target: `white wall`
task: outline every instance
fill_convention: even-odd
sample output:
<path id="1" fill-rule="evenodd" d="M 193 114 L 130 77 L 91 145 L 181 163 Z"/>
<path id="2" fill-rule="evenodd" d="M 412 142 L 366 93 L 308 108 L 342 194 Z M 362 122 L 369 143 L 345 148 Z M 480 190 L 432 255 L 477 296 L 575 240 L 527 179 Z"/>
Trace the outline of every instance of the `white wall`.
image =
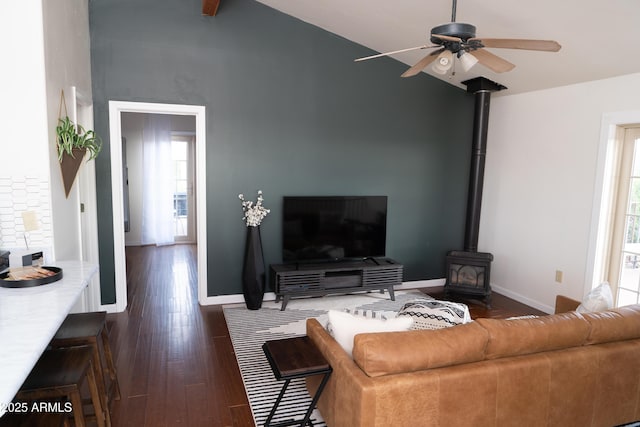
<path id="1" fill-rule="evenodd" d="M 125 246 L 140 245 L 141 239 L 142 195 L 142 180 L 143 176 L 142 167 L 142 132 L 145 114 L 135 113 L 122 113 L 121 121 L 122 129 L 122 135 L 127 140 L 126 153 L 128 170 L 130 227 L 130 231 L 125 233 Z"/>
<path id="2" fill-rule="evenodd" d="M 45 77 L 43 35 L 41 1 L 28 0 L 16 2 L 0 2 L 0 39 L 2 43 L 3 66 L 0 67 L 0 80 L 3 84 L 0 120 L 2 127 L 2 163 L 1 174 L 11 176 L 15 174 L 26 175 L 48 176 L 48 157 L 46 153 L 47 141 L 45 93 Z"/>
<path id="3" fill-rule="evenodd" d="M 0 156 L 2 160 L 0 175 L 0 246 L 15 253 L 17 249 L 24 249 L 22 215 L 23 210 L 35 210 L 40 223 L 44 222 L 40 230 L 31 233 L 32 245 L 41 248 L 50 247 L 52 243 L 50 218 L 51 214 L 49 195 L 49 168 L 47 148 L 47 114 L 45 98 L 45 75 L 43 33 L 41 1 L 29 0 L 17 2 L 0 2 L 0 31 L 1 49 L 4 60 L 0 70 L 0 80 L 3 84 L 0 108 L 0 126 L 3 130 L 0 140 Z"/>
<path id="4" fill-rule="evenodd" d="M 3 130 L 1 145 L 2 163 L 0 178 L 11 190 L 10 197 L 3 197 L 0 220 L 7 219 L 6 224 L 10 224 L 9 217 L 17 218 L 13 223 L 13 233 L 21 233 L 21 217 L 18 213 L 26 208 L 36 211 L 37 217 L 43 223 L 38 246 L 53 247 L 52 255 L 57 259 L 79 258 L 79 221 L 77 187 L 69 199 L 65 199 L 55 149 L 55 133 L 61 89 L 65 89 L 69 108 L 71 86 L 77 87 L 85 99 L 91 100 L 89 32 L 87 0 L 59 0 L 52 2 L 37 0 L 24 0 L 0 3 L 0 37 L 3 56 L 6 60 L 0 68 L 0 79 L 3 83 L 3 102 L 0 108 L 0 125 Z M 24 184 L 36 182 L 42 193 L 36 198 L 22 197 Z M 5 236 L 7 247 L 20 242 L 15 236 Z M 7 233 L 8 228 L 3 227 L 0 233 Z M 0 234 L 0 246 L 4 242 Z"/>
<path id="5" fill-rule="evenodd" d="M 48 160 L 51 173 L 51 190 L 54 230 L 54 247 L 57 259 L 81 259 L 80 232 L 80 218 L 78 186 L 77 179 L 67 199 L 65 196 L 55 143 L 55 128 L 58 121 L 61 90 L 65 92 L 67 110 L 71 118 L 75 107 L 71 89 L 72 85 L 84 100 L 92 100 L 91 83 L 90 50 L 88 7 L 88 0 L 58 0 L 54 2 L 42 1 L 43 15 L 46 81 L 46 89 Z M 83 123 L 86 127 L 91 128 L 93 123 Z"/>
<path id="6" fill-rule="evenodd" d="M 485 180 L 478 250 L 494 253 L 491 282 L 495 290 L 547 311 L 552 309 L 557 293 L 581 299 L 590 285 L 588 252 L 591 239 L 591 219 L 595 193 L 597 165 L 603 114 L 623 111 L 640 110 L 640 73 L 627 76 L 517 95 L 492 97 L 489 125 Z M 564 276 L 562 285 L 555 282 L 555 270 L 563 270 Z"/>

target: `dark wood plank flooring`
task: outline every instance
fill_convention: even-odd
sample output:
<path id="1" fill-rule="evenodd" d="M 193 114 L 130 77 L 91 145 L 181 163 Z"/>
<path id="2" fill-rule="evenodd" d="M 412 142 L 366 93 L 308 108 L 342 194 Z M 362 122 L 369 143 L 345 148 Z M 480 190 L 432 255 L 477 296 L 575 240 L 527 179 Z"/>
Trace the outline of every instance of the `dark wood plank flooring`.
<path id="1" fill-rule="evenodd" d="M 193 244 L 159 247 L 128 247 L 127 252 L 128 307 L 124 313 L 109 314 L 107 319 L 112 347 L 117 366 L 122 399 L 114 402 L 111 409 L 113 426 L 157 427 L 182 426 L 254 426 L 253 421 L 222 310 L 222 306 L 199 306 L 197 296 L 196 248 Z M 512 316 L 543 313 L 494 292 L 492 309 L 488 309 L 479 301 L 458 296 L 451 299 L 468 304 L 473 318 L 482 317 L 504 318 Z M 443 288 L 422 289 L 435 298 L 444 298 Z"/>

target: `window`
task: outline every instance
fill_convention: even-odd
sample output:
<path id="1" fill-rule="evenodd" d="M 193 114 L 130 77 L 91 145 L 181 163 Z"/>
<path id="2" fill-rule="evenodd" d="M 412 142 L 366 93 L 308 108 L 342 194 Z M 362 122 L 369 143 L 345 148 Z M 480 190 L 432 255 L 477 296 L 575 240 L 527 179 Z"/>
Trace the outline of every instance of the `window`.
<path id="1" fill-rule="evenodd" d="M 616 183 L 617 187 L 615 194 L 615 210 L 613 216 L 613 228 L 610 255 L 607 278 L 613 289 L 617 307 L 640 302 L 640 128 L 626 128 L 620 143 L 617 165 L 618 178 Z"/>

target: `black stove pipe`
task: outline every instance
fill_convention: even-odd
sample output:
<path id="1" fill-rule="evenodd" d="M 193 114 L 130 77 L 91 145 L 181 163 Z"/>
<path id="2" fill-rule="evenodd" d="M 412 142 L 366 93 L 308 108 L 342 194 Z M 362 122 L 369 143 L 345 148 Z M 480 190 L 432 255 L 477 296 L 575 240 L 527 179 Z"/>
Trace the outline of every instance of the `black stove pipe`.
<path id="1" fill-rule="evenodd" d="M 461 82 L 467 86 L 467 91 L 475 94 L 475 106 L 473 130 L 472 151 L 467 205 L 465 231 L 464 251 L 477 253 L 484 177 L 488 125 L 490 105 L 491 92 L 502 90 L 507 88 L 482 77 Z"/>

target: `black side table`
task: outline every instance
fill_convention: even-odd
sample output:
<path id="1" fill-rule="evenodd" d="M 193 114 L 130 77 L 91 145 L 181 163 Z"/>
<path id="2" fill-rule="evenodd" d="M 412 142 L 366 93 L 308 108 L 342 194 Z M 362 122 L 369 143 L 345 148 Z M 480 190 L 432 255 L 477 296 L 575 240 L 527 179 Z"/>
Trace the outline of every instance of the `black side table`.
<path id="1" fill-rule="evenodd" d="M 310 416 L 332 372 L 332 368 L 308 336 L 267 341 L 262 347 L 277 380 L 286 380 L 270 413 L 265 422 L 265 427 L 280 427 L 298 425 L 303 427 L 308 424 L 313 426 Z M 289 384 L 292 379 L 306 377 L 320 374 L 324 375 L 322 380 L 303 419 L 287 421 L 271 424 L 272 420 Z"/>

